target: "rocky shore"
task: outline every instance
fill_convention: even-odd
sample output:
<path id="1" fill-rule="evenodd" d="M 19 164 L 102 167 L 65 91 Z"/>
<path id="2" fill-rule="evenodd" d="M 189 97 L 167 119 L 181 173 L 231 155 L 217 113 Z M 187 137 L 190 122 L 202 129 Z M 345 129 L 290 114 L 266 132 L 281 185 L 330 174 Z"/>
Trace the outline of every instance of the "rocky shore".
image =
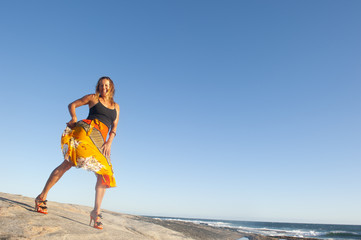
<path id="1" fill-rule="evenodd" d="M 175 240 L 181 239 L 210 240 L 222 239 L 229 240 L 245 239 L 254 240 L 268 240 L 285 239 L 294 240 L 298 238 L 280 237 L 269 237 L 253 234 L 239 232 L 233 229 L 225 228 L 219 228 L 191 223 L 174 221 L 160 220 L 147 217 L 123 214 L 105 210 L 102 211 L 103 217 L 104 229 L 100 231 L 89 226 L 89 217 L 90 207 L 71 204 L 58 203 L 53 201 L 48 202 L 49 210 L 49 214 L 46 215 L 34 212 L 34 199 L 29 197 L 5 193 L 0 193 L 0 240 L 10 239 L 88 239 L 109 239 L 140 240 L 144 239 Z"/>

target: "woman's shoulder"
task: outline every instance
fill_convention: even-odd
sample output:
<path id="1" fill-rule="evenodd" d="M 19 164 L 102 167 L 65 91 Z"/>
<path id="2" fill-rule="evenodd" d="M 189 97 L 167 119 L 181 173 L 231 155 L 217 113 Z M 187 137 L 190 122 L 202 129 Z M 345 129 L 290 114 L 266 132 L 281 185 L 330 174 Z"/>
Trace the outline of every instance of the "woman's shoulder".
<path id="1" fill-rule="evenodd" d="M 88 103 L 90 107 L 94 106 L 98 101 L 98 98 L 96 94 L 88 94 L 84 96 L 83 99 Z"/>
<path id="2" fill-rule="evenodd" d="M 93 93 L 91 94 L 86 95 L 90 97 L 93 98 L 98 99 L 98 95 Z"/>
<path id="3" fill-rule="evenodd" d="M 88 94 L 82 97 L 85 99 L 89 99 L 90 100 L 97 99 L 97 95 L 95 94 Z"/>
<path id="4" fill-rule="evenodd" d="M 93 93 L 89 93 L 91 94 L 83 95 L 85 96 L 81 98 L 89 98 L 89 99 L 93 98 L 97 98 L 97 95 Z"/>
<path id="5" fill-rule="evenodd" d="M 117 111 L 118 113 L 120 108 L 118 103 L 114 102 L 115 108 Z"/>

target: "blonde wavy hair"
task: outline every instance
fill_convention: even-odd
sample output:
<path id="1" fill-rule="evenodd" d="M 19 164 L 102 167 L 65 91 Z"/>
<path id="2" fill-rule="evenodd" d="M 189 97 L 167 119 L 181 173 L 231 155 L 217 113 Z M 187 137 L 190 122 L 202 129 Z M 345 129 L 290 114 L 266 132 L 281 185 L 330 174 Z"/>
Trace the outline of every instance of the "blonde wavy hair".
<path id="1" fill-rule="evenodd" d="M 114 98 L 113 98 L 115 93 L 115 89 L 114 84 L 110 77 L 104 76 L 102 77 L 100 77 L 97 83 L 96 88 L 96 97 L 99 98 L 100 96 L 100 89 L 99 91 L 100 82 L 103 80 L 107 80 L 109 81 L 110 89 L 110 95 L 109 97 L 112 104 L 114 104 Z"/>

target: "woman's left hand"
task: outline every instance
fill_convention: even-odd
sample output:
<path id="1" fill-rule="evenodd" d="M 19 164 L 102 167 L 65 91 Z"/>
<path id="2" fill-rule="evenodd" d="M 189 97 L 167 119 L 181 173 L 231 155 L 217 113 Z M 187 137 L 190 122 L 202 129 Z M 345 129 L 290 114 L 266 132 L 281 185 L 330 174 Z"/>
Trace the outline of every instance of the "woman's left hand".
<path id="1" fill-rule="evenodd" d="M 102 153 L 107 157 L 110 157 L 111 148 L 111 144 L 109 142 L 105 142 L 107 143 L 104 143 L 101 149 L 102 149 Z"/>

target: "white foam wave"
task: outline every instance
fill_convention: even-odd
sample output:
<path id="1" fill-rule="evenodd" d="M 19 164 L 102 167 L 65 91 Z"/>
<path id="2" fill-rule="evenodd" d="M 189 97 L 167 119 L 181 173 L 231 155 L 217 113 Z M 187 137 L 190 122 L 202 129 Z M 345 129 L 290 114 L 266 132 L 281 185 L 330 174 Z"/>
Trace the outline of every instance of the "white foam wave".
<path id="1" fill-rule="evenodd" d="M 176 221 L 185 222 L 189 222 L 202 225 L 206 225 L 216 227 L 226 227 L 233 228 L 236 227 L 231 225 L 231 224 L 219 221 L 215 222 L 211 221 L 207 221 L 186 219 L 168 218 L 157 218 L 161 220 Z"/>
<path id="2" fill-rule="evenodd" d="M 312 237 L 319 236 L 323 233 L 320 232 L 303 230 L 300 229 L 296 230 L 274 229 L 266 228 L 261 228 L 243 227 L 241 226 L 237 228 L 240 231 L 250 233 L 254 233 L 269 236 L 283 236 L 302 237 Z"/>
<path id="3" fill-rule="evenodd" d="M 206 225 L 214 227 L 225 227 L 232 228 L 236 229 L 241 232 L 251 233 L 264 235 L 267 236 L 279 236 L 304 237 L 316 237 L 325 234 L 324 232 L 319 232 L 311 230 L 294 229 L 290 230 L 286 229 L 266 228 L 248 227 L 236 225 L 232 225 L 232 223 L 230 223 L 219 221 L 211 221 L 195 219 L 168 218 L 158 218 L 156 219 L 172 221 L 189 222 L 197 224 Z"/>

